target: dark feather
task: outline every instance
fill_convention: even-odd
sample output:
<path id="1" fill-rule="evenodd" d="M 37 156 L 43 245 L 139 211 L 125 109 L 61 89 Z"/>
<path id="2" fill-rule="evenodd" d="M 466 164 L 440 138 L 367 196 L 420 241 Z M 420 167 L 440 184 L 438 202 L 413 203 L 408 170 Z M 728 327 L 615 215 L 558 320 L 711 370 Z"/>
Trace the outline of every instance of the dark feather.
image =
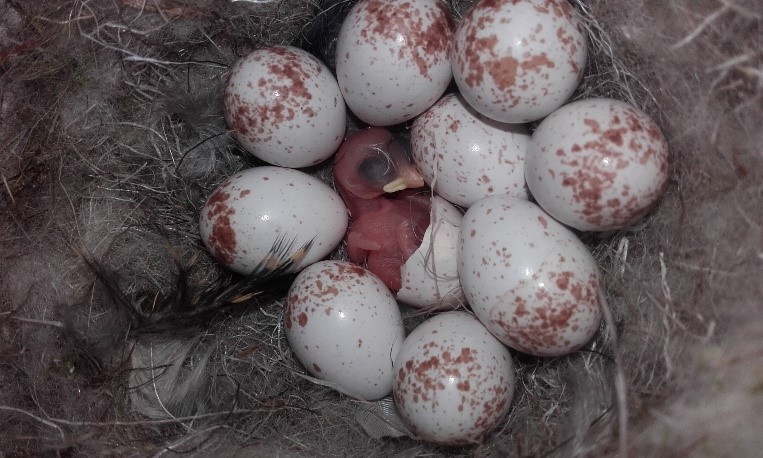
<path id="1" fill-rule="evenodd" d="M 185 266 L 171 247 L 167 247 L 168 254 L 175 262 L 176 272 L 169 292 L 163 292 L 159 289 L 128 294 L 122 287 L 124 280 L 123 275 L 104 266 L 83 249 L 75 249 L 103 287 L 108 299 L 130 322 L 129 334 L 133 336 L 158 333 L 189 334 L 211 325 L 229 316 L 243 314 L 251 305 L 268 303 L 283 296 L 296 275 L 292 268 L 312 246 L 312 240 L 301 246 L 295 253 L 293 249 L 295 243 L 281 236 L 273 245 L 268 256 L 260 262 L 250 274 L 244 276 L 226 272 L 208 284 L 192 283 L 189 275 L 194 266 Z"/>

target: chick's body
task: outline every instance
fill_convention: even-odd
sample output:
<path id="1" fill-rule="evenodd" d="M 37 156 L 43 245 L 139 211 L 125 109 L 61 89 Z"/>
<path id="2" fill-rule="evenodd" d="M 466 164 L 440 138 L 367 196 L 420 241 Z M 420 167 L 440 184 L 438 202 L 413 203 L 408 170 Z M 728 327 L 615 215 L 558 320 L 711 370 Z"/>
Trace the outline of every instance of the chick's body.
<path id="1" fill-rule="evenodd" d="M 393 292 L 401 288 L 401 267 L 419 246 L 429 224 L 430 196 L 418 189 L 424 186 L 423 178 L 409 160 L 402 145 L 385 129 L 372 127 L 355 133 L 348 137 L 337 152 L 333 169 L 335 186 L 347 207 L 352 221 L 346 238 L 348 255 L 351 261 L 360 264 L 365 263 L 368 269 L 379 277 Z"/>

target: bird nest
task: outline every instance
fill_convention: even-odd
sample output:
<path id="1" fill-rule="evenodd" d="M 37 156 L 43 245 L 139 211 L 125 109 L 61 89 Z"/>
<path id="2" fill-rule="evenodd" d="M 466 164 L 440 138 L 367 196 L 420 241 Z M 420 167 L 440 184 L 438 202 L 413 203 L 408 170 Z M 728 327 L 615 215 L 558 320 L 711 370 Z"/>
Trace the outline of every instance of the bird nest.
<path id="1" fill-rule="evenodd" d="M 0 450 L 6 454 L 116 455 L 215 454 L 385 456 L 453 455 L 525 456 L 621 454 L 751 456 L 763 446 L 754 422 L 763 404 L 763 204 L 763 129 L 763 56 L 760 45 L 761 10 L 756 0 L 574 1 L 589 34 L 590 56 L 582 85 L 573 97 L 607 96 L 625 100 L 649 113 L 664 131 L 671 149 L 671 179 L 665 196 L 651 215 L 627 230 L 583 235 L 603 270 L 608 319 L 592 342 L 570 355 L 549 360 L 517 355 L 517 388 L 508 418 L 481 443 L 462 447 L 445 447 L 415 441 L 396 422 L 389 400 L 361 403 L 306 375 L 286 343 L 281 321 L 285 280 L 274 276 L 251 286 L 217 266 L 200 243 L 198 228 L 200 206 L 216 184 L 239 169 L 259 165 L 232 140 L 222 115 L 222 87 L 230 64 L 247 52 L 270 43 L 305 47 L 331 64 L 336 29 L 353 2 L 322 0 L 227 1 L 169 0 L 65 0 L 54 2 L 0 1 L 0 260 Z M 473 1 L 450 0 L 457 21 Z M 320 165 L 309 172 L 330 182 L 330 169 Z M 408 328 L 421 319 L 420 313 L 404 308 Z M 331 257 L 344 258 L 341 247 Z"/>

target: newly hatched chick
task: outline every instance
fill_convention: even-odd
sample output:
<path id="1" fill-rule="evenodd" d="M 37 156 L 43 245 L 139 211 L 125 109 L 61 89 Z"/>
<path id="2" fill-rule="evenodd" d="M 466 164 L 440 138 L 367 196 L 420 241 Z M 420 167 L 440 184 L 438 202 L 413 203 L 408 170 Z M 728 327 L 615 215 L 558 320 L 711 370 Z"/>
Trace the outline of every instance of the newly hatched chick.
<path id="1" fill-rule="evenodd" d="M 400 268 L 419 246 L 430 221 L 430 196 L 419 188 L 425 187 L 423 178 L 411 162 L 404 145 L 384 128 L 371 127 L 351 134 L 343 143 L 336 154 L 333 169 L 335 186 L 350 212 L 351 222 L 346 238 L 348 256 L 353 263 L 366 264 L 368 269 L 379 277 L 393 292 L 401 288 Z"/>

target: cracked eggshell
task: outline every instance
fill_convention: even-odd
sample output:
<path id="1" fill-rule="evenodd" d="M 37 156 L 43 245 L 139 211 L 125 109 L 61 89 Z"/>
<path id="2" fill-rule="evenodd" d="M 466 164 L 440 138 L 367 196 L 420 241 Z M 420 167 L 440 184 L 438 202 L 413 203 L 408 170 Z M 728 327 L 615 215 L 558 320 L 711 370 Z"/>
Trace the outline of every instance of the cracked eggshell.
<path id="1" fill-rule="evenodd" d="M 316 263 L 303 270 L 294 281 L 288 293 L 284 313 L 285 333 L 292 349 L 299 360 L 308 371 L 317 378 L 335 383 L 341 387 L 341 391 L 367 400 L 379 399 L 391 393 L 393 374 L 392 363 L 405 337 L 405 332 L 399 308 L 392 294 L 377 276 L 357 265 L 346 261 L 327 260 Z"/>
<path id="2" fill-rule="evenodd" d="M 454 79 L 465 99 L 478 111 L 491 118 L 502 122 L 521 123 L 540 119 L 562 105 L 573 93 L 582 77 L 587 54 L 587 44 L 581 20 L 567 0 L 519 0 L 507 1 L 481 0 L 472 7 L 461 22 L 454 37 L 453 62 Z"/>
<path id="3" fill-rule="evenodd" d="M 457 445 L 479 442 L 502 421 L 509 410 L 515 387 L 515 376 L 514 365 L 509 351 L 469 312 L 451 311 L 436 315 L 421 324 L 405 339 L 395 361 L 394 368 L 396 374 L 393 387 L 393 396 L 398 410 L 415 435 L 425 440 L 444 444 Z"/>
<path id="4" fill-rule="evenodd" d="M 466 103 L 460 95 L 448 94 L 414 121 L 411 132 L 412 157 L 427 183 L 437 193 L 454 204 L 467 207 L 482 198 L 490 195 L 505 194 L 526 198 L 524 171 L 524 159 L 530 140 L 530 136 L 525 126 L 516 124 L 507 124 L 494 121 L 478 113 Z"/>
<path id="5" fill-rule="evenodd" d="M 200 216 L 200 232 L 202 240 L 216 260 L 228 268 L 243 275 L 248 275 L 258 268 L 277 265 L 279 261 L 291 258 L 296 262 L 290 270 L 294 272 L 325 257 L 339 245 L 346 231 L 348 224 L 347 210 L 339 195 L 326 184 L 318 179 L 298 170 L 267 166 L 263 166 L 236 173 L 221 183 L 211 194 L 202 208 Z M 306 251 L 302 249 L 308 242 L 313 242 Z"/>
<path id="6" fill-rule="evenodd" d="M 397 294 L 398 300 L 414 307 L 430 309 L 453 309 L 465 303 L 457 272 L 457 249 L 459 232 L 462 216 L 461 211 L 441 197 L 433 196 L 431 200 L 431 219 L 421 244 L 401 268 L 402 287 Z"/>
<path id="7" fill-rule="evenodd" d="M 601 320 L 600 295 L 600 275 L 595 261 L 586 246 L 569 230 L 551 218 L 533 203 L 508 196 L 491 196 L 474 204 L 464 215 L 459 242 L 459 275 L 465 295 L 475 314 L 493 334 L 505 344 L 522 352 L 537 356 L 560 356 L 575 351 L 587 343 L 597 331 Z"/>
<path id="8" fill-rule="evenodd" d="M 413 118 L 431 106 L 444 92 L 452 78 L 450 62 L 454 27 L 448 5 L 443 0 L 362 0 L 354 6 L 344 21 L 338 37 L 336 73 L 342 93 L 349 108 L 358 118 L 372 126 L 386 126 L 400 123 Z"/>
<path id="9" fill-rule="evenodd" d="M 231 69 L 224 96 L 224 116 L 236 139 L 245 149 L 258 158 L 273 165 L 296 168 L 318 164 L 332 155 L 343 140 L 346 126 L 346 110 L 338 84 L 328 68 L 312 55 L 300 49 L 284 46 L 273 46 L 255 50 L 237 61 Z"/>
<path id="10" fill-rule="evenodd" d="M 571 103 L 557 110 L 542 121 L 533 134 L 526 160 L 525 173 L 529 189 L 544 210 L 561 222 L 579 230 L 596 231 L 619 229 L 632 223 L 647 213 L 663 194 L 668 179 L 669 155 L 667 143 L 656 123 L 644 112 L 622 101 L 604 98 L 588 98 Z"/>

